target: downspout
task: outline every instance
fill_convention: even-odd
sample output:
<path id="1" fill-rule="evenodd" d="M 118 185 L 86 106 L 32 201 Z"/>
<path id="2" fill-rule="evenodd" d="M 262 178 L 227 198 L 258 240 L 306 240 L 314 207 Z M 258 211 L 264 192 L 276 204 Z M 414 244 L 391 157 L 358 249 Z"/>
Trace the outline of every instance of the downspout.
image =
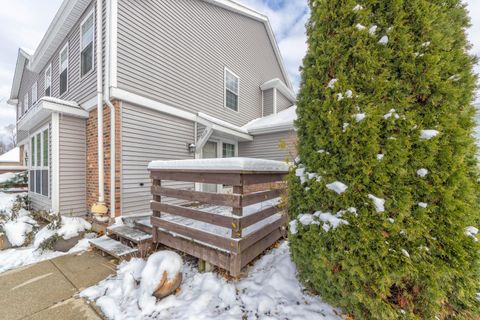
<path id="1" fill-rule="evenodd" d="M 116 198 L 115 194 L 116 158 L 116 149 L 115 142 L 116 144 L 115 134 L 116 120 L 115 108 L 110 100 L 110 81 L 111 59 L 111 35 L 110 37 L 111 29 L 111 0 L 106 0 L 106 35 L 105 44 L 106 48 L 105 61 L 105 74 L 104 101 L 109 108 L 110 112 L 110 162 L 110 210 L 111 218 L 116 218 L 116 212 L 115 203 Z"/>
<path id="2" fill-rule="evenodd" d="M 99 195 L 98 199 L 98 203 L 94 204 L 91 209 L 92 213 L 97 215 L 97 218 L 106 214 L 108 210 L 105 205 L 104 178 L 104 160 L 103 117 L 103 88 L 102 83 L 103 79 L 102 58 L 102 25 L 103 17 L 102 19 L 103 5 L 102 0 L 97 0 L 96 5 L 96 10 L 97 30 L 96 56 L 97 78 L 97 125 L 98 133 L 97 131 L 98 139 L 98 191 Z"/>

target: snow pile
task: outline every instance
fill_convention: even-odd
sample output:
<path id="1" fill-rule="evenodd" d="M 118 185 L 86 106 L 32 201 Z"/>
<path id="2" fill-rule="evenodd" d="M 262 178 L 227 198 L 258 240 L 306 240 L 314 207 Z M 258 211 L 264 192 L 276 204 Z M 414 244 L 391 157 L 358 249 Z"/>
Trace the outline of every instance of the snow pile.
<path id="1" fill-rule="evenodd" d="M 400 117 L 396 111 L 395 109 L 391 109 L 388 113 L 384 115 L 384 119 L 386 119 L 386 120 L 393 116 L 395 119 L 399 119 Z"/>
<path id="2" fill-rule="evenodd" d="M 334 78 L 330 80 L 327 86 L 327 88 L 333 89 L 334 88 L 336 83 L 339 80 L 335 78 Z"/>
<path id="3" fill-rule="evenodd" d="M 379 44 L 384 45 L 388 44 L 389 40 L 388 36 L 384 35 L 379 41 Z"/>
<path id="4" fill-rule="evenodd" d="M 428 206 L 428 204 L 423 202 L 419 202 L 421 203 L 418 203 L 418 206 L 422 208 L 427 208 Z"/>
<path id="5" fill-rule="evenodd" d="M 377 212 L 384 212 L 385 210 L 384 206 L 385 202 L 385 200 L 377 197 L 371 194 L 368 195 L 368 196 L 373 202 Z"/>
<path id="6" fill-rule="evenodd" d="M 200 273 L 190 265 L 185 266 L 183 272 L 183 281 L 179 294 L 169 296 L 158 301 L 154 304 L 149 304 L 147 309 L 142 308 L 141 297 L 142 281 L 146 267 L 145 261 L 138 259 L 133 259 L 129 262 L 124 262 L 120 265 L 116 276 L 107 279 L 94 286 L 83 291 L 80 295 L 96 302 L 108 319 L 122 320 L 127 319 L 197 319 L 201 320 L 248 319 L 312 319 L 341 320 L 340 312 L 324 302 L 318 297 L 309 295 L 296 278 L 296 269 L 290 258 L 288 243 L 284 241 L 279 248 L 273 250 L 258 260 L 250 271 L 247 277 L 237 282 L 227 281 L 214 273 Z M 140 280 L 140 285 L 135 284 Z"/>
<path id="7" fill-rule="evenodd" d="M 326 185 L 327 189 L 334 191 L 338 194 L 342 194 L 343 193 L 347 190 L 348 186 L 341 182 L 337 181 Z"/>
<path id="8" fill-rule="evenodd" d="M 477 236 L 479 232 L 478 228 L 472 226 L 468 226 L 470 227 L 465 228 L 465 235 L 470 237 L 472 238 L 476 241 L 478 241 Z"/>
<path id="9" fill-rule="evenodd" d="M 25 244 L 27 234 L 33 231 L 33 229 L 37 224 L 35 220 L 31 218 L 28 211 L 23 210 L 23 212 L 20 212 L 18 217 L 15 219 L 7 221 L 3 226 L 3 228 L 10 244 L 15 247 L 19 247 Z"/>
<path id="10" fill-rule="evenodd" d="M 288 172 L 289 168 L 287 163 L 279 161 L 260 159 L 237 157 L 233 158 L 199 159 L 185 160 L 155 161 L 150 162 L 148 169 L 151 170 L 159 169 L 178 170 L 202 170 L 206 171 L 211 170 L 251 171 L 261 171 L 284 172 Z"/>
<path id="11" fill-rule="evenodd" d="M 16 173 L 12 173 L 8 172 L 9 173 L 0 174 L 0 184 L 3 183 L 4 183 L 15 178 L 16 178 L 17 174 Z"/>
<path id="12" fill-rule="evenodd" d="M 427 176 L 429 172 L 427 169 L 423 168 L 422 168 L 418 170 L 417 171 L 417 175 L 423 178 Z"/>
<path id="13" fill-rule="evenodd" d="M 361 31 L 366 29 L 367 28 L 363 25 L 359 23 L 356 25 L 356 28 Z"/>
<path id="14" fill-rule="evenodd" d="M 19 147 L 17 147 L 1 155 L 0 156 L 0 163 L 19 163 L 20 161 L 20 151 Z"/>
<path id="15" fill-rule="evenodd" d="M 271 114 L 271 115 L 253 120 L 244 126 L 242 128 L 251 133 L 260 132 L 263 130 L 272 130 L 276 128 L 283 129 L 291 127 L 293 130 L 293 125 L 295 120 L 297 120 L 296 106 L 293 106 L 286 109 L 275 114 Z"/>
<path id="16" fill-rule="evenodd" d="M 365 119 L 366 115 L 365 113 L 359 113 L 354 115 L 356 121 L 359 122 L 363 121 Z"/>
<path id="17" fill-rule="evenodd" d="M 326 232 L 330 231 L 331 229 L 335 229 L 340 226 L 343 225 L 349 225 L 348 221 L 341 219 L 342 213 L 342 212 L 337 213 L 337 215 L 332 215 L 331 213 L 318 211 L 314 215 L 320 219 L 324 223 L 322 227 Z"/>
<path id="18" fill-rule="evenodd" d="M 1 192 L 0 193 L 0 215 L 3 211 L 7 217 L 10 217 L 11 213 L 11 209 L 14 203 L 17 196 L 18 195 L 13 194 L 9 194 Z"/>
<path id="19" fill-rule="evenodd" d="M 379 160 L 383 160 L 384 156 L 384 154 L 377 154 L 377 158 L 376 156 L 377 160 L 381 161 Z"/>
<path id="20" fill-rule="evenodd" d="M 352 10 L 355 12 L 357 12 L 361 10 L 363 10 L 363 6 L 362 6 L 359 4 L 357 4 Z"/>
<path id="21" fill-rule="evenodd" d="M 92 225 L 82 218 L 76 217 L 69 217 L 61 216 L 61 225 L 59 229 L 55 229 L 49 226 L 43 228 L 36 234 L 34 242 L 34 247 L 38 248 L 42 242 L 55 235 L 59 236 L 66 240 L 79 236 L 83 232 L 91 229 Z"/>
<path id="22" fill-rule="evenodd" d="M 435 137 L 439 134 L 439 131 L 435 130 L 421 130 L 421 133 L 420 138 L 425 140 L 429 140 Z"/>
<path id="23" fill-rule="evenodd" d="M 373 25 L 373 26 L 369 28 L 369 34 L 371 35 L 375 35 L 376 31 L 377 31 L 378 27 L 377 25 Z"/>

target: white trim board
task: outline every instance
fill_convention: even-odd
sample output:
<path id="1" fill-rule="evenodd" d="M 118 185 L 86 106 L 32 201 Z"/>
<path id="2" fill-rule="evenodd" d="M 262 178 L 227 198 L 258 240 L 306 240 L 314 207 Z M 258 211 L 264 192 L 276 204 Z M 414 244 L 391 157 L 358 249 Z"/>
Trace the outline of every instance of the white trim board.
<path id="1" fill-rule="evenodd" d="M 207 115 L 201 113 L 195 114 L 160 102 L 119 88 L 111 88 L 111 98 L 120 100 L 163 113 L 193 122 L 197 122 L 206 126 L 210 125 L 214 130 L 238 137 L 247 141 L 252 141 L 254 138 L 243 129 L 234 125 Z"/>
<path id="2" fill-rule="evenodd" d="M 280 91 L 290 102 L 295 103 L 296 101 L 296 97 L 293 91 L 286 86 L 280 79 L 276 78 L 273 79 L 266 82 L 260 86 L 261 90 L 264 91 L 271 89 L 276 89 Z"/>

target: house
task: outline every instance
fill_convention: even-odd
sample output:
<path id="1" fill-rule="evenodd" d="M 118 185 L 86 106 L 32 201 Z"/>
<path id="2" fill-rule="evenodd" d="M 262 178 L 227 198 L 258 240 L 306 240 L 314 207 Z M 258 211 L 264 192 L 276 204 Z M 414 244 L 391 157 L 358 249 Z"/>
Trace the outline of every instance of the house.
<path id="1" fill-rule="evenodd" d="M 24 164 L 23 153 L 18 146 L 11 150 L 4 153 L 0 155 L 0 174 L 6 173 L 10 173 L 21 172 L 27 170 Z"/>
<path id="2" fill-rule="evenodd" d="M 149 0 L 139 1 L 117 0 L 96 1 L 86 0 L 65 0 L 34 54 L 20 48 L 9 102 L 17 107 L 17 131 L 19 148 L 25 155 L 29 172 L 29 194 L 34 208 L 50 210 L 64 214 L 86 214 L 94 204 L 105 204 L 112 216 L 142 214 L 150 211 L 150 180 L 146 165 L 153 160 L 166 160 L 244 156 L 280 160 L 291 157 L 295 136 L 293 125 L 295 95 L 267 17 L 230 0 Z M 221 186 L 177 184 L 183 188 L 221 188 Z M 96 112 L 101 104 L 103 112 Z"/>

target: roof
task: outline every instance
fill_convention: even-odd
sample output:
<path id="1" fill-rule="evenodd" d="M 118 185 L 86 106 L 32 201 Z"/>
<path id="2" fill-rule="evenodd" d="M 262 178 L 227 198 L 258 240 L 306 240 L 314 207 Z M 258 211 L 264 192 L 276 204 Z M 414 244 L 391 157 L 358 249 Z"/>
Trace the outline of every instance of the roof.
<path id="1" fill-rule="evenodd" d="M 292 89 L 288 88 L 285 84 L 284 82 L 277 78 L 268 81 L 261 85 L 261 90 L 263 91 L 268 90 L 274 88 L 281 92 L 290 102 L 294 103 L 296 102 L 296 98 L 295 94 Z"/>
<path id="2" fill-rule="evenodd" d="M 80 18 L 92 0 L 64 0 L 36 50 L 34 54 L 30 56 L 22 48 L 23 57 L 18 57 L 15 72 L 14 83 L 12 87 L 11 96 L 12 100 L 18 98 L 18 92 L 23 70 L 26 64 L 24 58 L 29 61 L 28 67 L 32 72 L 39 73 L 48 62 Z M 272 29 L 267 16 L 234 1 L 230 0 L 202 0 L 204 1 L 233 12 L 235 12 L 264 23 L 274 51 L 287 85 L 289 89 L 294 90 L 292 85 Z"/>
<path id="3" fill-rule="evenodd" d="M 297 120 L 296 106 L 292 106 L 276 114 L 271 114 L 271 115 L 253 120 L 242 128 L 246 130 L 253 135 L 287 131 L 294 130 L 294 121 Z"/>
<path id="4" fill-rule="evenodd" d="M 204 159 L 175 160 L 165 161 L 151 161 L 148 167 L 149 170 L 189 170 L 193 171 L 196 170 L 207 171 L 211 170 L 216 171 L 238 171 L 261 172 L 288 172 L 289 168 L 287 163 L 278 161 L 261 159 L 245 158 L 236 157 L 238 158 L 226 158 Z"/>
<path id="5" fill-rule="evenodd" d="M 20 161 L 20 151 L 19 147 L 17 147 L 1 155 L 0 156 L 0 164 L 3 163 L 19 163 Z"/>

